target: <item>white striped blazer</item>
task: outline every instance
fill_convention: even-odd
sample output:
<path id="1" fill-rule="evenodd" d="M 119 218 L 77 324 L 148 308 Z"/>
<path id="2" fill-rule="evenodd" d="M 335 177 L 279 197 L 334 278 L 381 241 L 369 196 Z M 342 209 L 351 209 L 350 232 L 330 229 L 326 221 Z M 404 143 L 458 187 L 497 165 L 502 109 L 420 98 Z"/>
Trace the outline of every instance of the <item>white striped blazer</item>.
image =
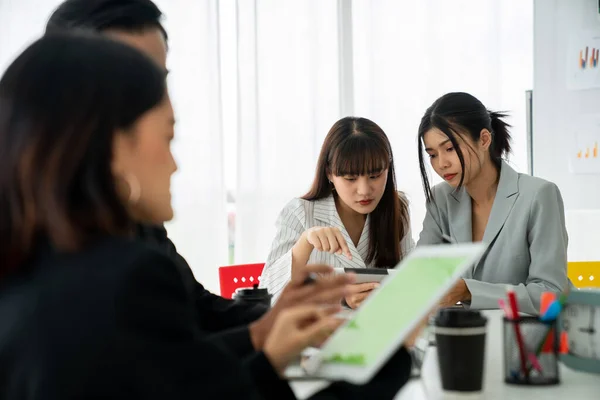
<path id="1" fill-rule="evenodd" d="M 272 303 L 276 301 L 284 287 L 291 280 L 291 271 L 292 257 L 291 250 L 304 231 L 314 226 L 337 227 L 345 238 L 352 255 L 352 260 L 347 259 L 345 255 L 339 255 L 313 250 L 308 261 L 309 264 L 321 263 L 330 265 L 336 268 L 360 268 L 375 267 L 373 262 L 367 266 L 363 260 L 367 259 L 369 239 L 369 214 L 366 221 L 357 246 L 354 245 L 337 212 L 333 196 L 332 195 L 326 198 L 314 201 L 310 201 L 296 198 L 289 202 L 280 213 L 276 223 L 277 231 L 261 277 L 260 287 L 265 288 L 273 295 Z M 406 235 L 401 241 L 402 254 L 406 254 L 412 250 L 415 245 L 410 228 L 410 222 L 407 220 Z"/>

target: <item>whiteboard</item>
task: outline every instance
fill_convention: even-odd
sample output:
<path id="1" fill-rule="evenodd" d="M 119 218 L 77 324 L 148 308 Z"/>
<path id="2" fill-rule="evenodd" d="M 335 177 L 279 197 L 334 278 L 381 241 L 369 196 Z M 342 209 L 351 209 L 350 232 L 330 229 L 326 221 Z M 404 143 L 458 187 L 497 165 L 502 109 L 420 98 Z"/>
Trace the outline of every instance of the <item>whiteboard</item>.
<path id="1" fill-rule="evenodd" d="M 577 130 L 581 120 L 593 114 L 600 114 L 600 87 L 581 90 L 568 90 L 567 62 L 571 62 L 570 58 L 573 36 L 583 31 L 595 30 L 600 32 L 600 20 L 597 0 L 534 0 L 534 79 L 532 116 L 531 161 L 533 175 L 549 180 L 557 184 L 561 191 L 565 204 L 569 242 L 569 261 L 592 260 L 600 260 L 600 174 L 592 173 L 573 173 L 572 164 Z"/>
<path id="2" fill-rule="evenodd" d="M 570 210 L 593 209 L 600 209 L 600 174 L 574 174 L 570 171 L 569 158 L 573 150 L 574 133 L 580 120 L 587 114 L 600 114 L 600 89 L 567 90 L 567 52 L 571 35 L 581 30 L 596 29 L 600 32 L 600 23 L 597 0 L 536 0 L 534 4 L 534 76 L 532 134 L 532 159 L 533 175 L 552 181 L 558 185 L 562 193 L 566 208 Z"/>

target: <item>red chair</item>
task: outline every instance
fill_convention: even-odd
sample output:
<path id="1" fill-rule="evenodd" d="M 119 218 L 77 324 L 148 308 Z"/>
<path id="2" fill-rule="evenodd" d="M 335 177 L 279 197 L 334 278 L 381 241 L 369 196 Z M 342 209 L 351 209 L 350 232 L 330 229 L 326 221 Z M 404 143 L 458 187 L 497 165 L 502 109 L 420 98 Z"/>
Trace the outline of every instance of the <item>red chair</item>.
<path id="1" fill-rule="evenodd" d="M 259 284 L 260 279 L 265 263 L 257 263 L 255 264 L 248 264 L 225 266 L 219 267 L 220 292 L 222 297 L 231 299 L 237 288 L 251 288 L 255 284 Z"/>

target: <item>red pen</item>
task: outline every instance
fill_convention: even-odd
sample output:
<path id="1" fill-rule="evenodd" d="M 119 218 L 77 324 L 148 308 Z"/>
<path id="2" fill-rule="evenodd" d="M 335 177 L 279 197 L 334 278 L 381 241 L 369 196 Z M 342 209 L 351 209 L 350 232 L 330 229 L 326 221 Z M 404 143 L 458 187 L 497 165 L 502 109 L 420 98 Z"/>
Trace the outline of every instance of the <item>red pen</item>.
<path id="1" fill-rule="evenodd" d="M 507 293 L 508 299 L 514 323 L 513 324 L 516 338 L 518 346 L 522 372 L 523 372 L 527 380 L 529 373 L 527 368 L 527 364 L 524 345 L 519 323 L 516 321 L 519 319 L 517 299 L 514 291 L 512 287 L 507 287 Z"/>

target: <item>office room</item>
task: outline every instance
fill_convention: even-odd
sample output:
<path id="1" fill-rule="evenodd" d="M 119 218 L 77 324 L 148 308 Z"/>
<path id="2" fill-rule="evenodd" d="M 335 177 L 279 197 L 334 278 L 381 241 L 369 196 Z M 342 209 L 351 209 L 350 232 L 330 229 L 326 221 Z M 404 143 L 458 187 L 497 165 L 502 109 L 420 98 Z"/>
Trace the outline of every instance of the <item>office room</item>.
<path id="1" fill-rule="evenodd" d="M 141 398 L 381 398 L 400 399 L 596 397 L 600 391 L 600 159 L 600 111 L 596 110 L 600 93 L 600 2 L 589 0 L 0 0 L 0 311 L 0 399 Z"/>

